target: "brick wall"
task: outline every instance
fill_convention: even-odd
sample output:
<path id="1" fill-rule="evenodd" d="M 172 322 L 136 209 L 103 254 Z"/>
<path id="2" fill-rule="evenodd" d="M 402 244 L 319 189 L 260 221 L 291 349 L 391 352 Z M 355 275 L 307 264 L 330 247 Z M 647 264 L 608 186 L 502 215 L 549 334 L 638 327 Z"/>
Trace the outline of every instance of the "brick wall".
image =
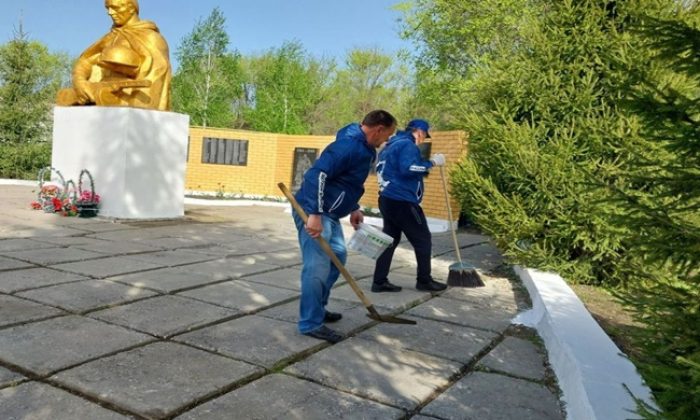
<path id="1" fill-rule="evenodd" d="M 295 148 L 319 148 L 319 153 L 333 140 L 334 136 L 289 135 L 239 130 L 191 127 L 185 187 L 187 190 L 281 197 L 281 193 L 277 187 L 277 182 L 283 182 L 291 187 L 294 153 Z M 222 138 L 248 141 L 248 156 L 247 165 L 241 166 L 202 163 L 202 146 L 204 137 Z M 444 175 L 448 176 L 450 166 L 467 152 L 467 137 L 463 131 L 432 132 L 432 152 L 445 154 L 447 162 Z M 424 211 L 428 217 L 447 220 L 447 212 L 442 184 L 438 170 L 434 170 L 425 180 L 426 188 L 423 203 Z M 366 191 L 361 201 L 361 206 L 376 208 L 378 195 L 376 176 L 370 174 L 365 185 Z M 457 203 L 451 198 L 453 218 L 457 219 L 459 212 Z"/>

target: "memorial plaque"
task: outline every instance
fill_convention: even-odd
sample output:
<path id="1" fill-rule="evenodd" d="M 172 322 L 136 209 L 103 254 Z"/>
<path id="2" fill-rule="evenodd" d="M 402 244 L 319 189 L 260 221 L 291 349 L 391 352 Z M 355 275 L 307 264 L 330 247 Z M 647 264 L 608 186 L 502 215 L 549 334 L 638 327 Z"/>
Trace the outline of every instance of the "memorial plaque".
<path id="1" fill-rule="evenodd" d="M 294 194 L 299 190 L 302 184 L 304 174 L 314 163 L 317 157 L 318 149 L 314 148 L 295 148 L 294 153 L 294 157 L 292 171 L 291 190 Z"/>

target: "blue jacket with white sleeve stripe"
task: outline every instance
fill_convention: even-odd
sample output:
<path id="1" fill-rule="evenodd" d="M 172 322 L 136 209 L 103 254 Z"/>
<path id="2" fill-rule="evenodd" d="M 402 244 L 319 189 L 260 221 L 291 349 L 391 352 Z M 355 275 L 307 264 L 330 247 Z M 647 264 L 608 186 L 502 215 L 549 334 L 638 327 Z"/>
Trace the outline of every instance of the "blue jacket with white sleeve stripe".
<path id="1" fill-rule="evenodd" d="M 359 209 L 359 201 L 364 192 L 364 184 L 371 168 L 376 159 L 376 149 L 368 143 L 365 134 L 358 123 L 353 123 L 339 130 L 334 141 L 327 146 L 310 169 L 306 171 L 301 187 L 294 196 L 307 214 L 320 214 L 327 215 L 337 220 L 348 215 L 353 211 Z"/>
<path id="2" fill-rule="evenodd" d="M 400 131 L 390 139 L 380 153 L 377 164 L 377 173 L 380 196 L 399 201 L 409 202 L 418 204 L 422 201 L 424 189 L 424 178 L 433 166 L 432 162 L 421 157 L 419 149 L 415 143 L 415 139 L 410 131 Z"/>

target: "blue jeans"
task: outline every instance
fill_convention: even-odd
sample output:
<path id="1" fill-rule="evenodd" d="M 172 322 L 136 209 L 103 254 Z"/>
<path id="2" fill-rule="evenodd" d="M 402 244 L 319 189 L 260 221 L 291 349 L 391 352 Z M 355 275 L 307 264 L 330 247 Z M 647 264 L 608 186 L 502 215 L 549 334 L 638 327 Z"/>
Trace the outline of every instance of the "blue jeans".
<path id="1" fill-rule="evenodd" d="M 292 212 L 298 235 L 302 255 L 301 290 L 298 329 L 300 333 L 307 333 L 317 329 L 323 325 L 325 314 L 325 307 L 328 302 L 331 288 L 337 280 L 340 273 L 329 257 L 321 248 L 317 240 L 309 236 L 301 219 L 296 212 Z M 330 244 L 331 248 L 342 263 L 346 264 L 347 256 L 344 237 L 341 225 L 339 221 L 324 215 L 322 219 L 323 230 L 321 235 Z"/>

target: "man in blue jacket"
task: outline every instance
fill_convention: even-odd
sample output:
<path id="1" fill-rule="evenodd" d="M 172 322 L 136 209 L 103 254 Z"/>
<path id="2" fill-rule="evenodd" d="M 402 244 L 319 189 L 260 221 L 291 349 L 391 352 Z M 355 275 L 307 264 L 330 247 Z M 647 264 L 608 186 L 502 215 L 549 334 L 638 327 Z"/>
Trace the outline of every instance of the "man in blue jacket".
<path id="1" fill-rule="evenodd" d="M 301 186 L 295 197 L 309 217 L 305 226 L 298 214 L 293 213 L 302 255 L 300 314 L 298 325 L 300 333 L 334 343 L 342 340 L 343 336 L 323 324 L 341 320 L 343 315 L 325 310 L 331 289 L 340 274 L 328 255 L 321 249 L 315 238 L 321 235 L 326 239 L 341 262 L 345 263 L 347 255 L 340 219 L 350 214 L 350 223 L 357 229 L 363 221 L 363 214 L 360 209 L 359 201 L 364 192 L 364 183 L 376 158 L 376 148 L 386 142 L 396 129 L 396 120 L 388 111 L 376 110 L 366 115 L 361 124 L 353 123 L 338 131 L 335 141 L 329 144 L 305 175 Z"/>
<path id="2" fill-rule="evenodd" d="M 377 165 L 377 174 L 379 185 L 379 206 L 383 219 L 383 232 L 394 238 L 392 245 L 377 259 L 373 279 L 372 292 L 398 292 L 402 288 L 389 282 L 388 277 L 394 252 L 400 241 L 403 232 L 415 250 L 417 263 L 417 278 L 416 289 L 424 291 L 440 291 L 445 289 L 446 285 L 433 280 L 431 276 L 431 237 L 426 218 L 420 204 L 422 200 L 424 188 L 424 178 L 432 167 L 445 164 L 444 154 L 434 154 L 429 161 L 422 157 L 418 146 L 430 137 L 428 121 L 415 119 L 408 123 L 405 131 L 400 131 L 390 139 L 380 154 Z"/>

